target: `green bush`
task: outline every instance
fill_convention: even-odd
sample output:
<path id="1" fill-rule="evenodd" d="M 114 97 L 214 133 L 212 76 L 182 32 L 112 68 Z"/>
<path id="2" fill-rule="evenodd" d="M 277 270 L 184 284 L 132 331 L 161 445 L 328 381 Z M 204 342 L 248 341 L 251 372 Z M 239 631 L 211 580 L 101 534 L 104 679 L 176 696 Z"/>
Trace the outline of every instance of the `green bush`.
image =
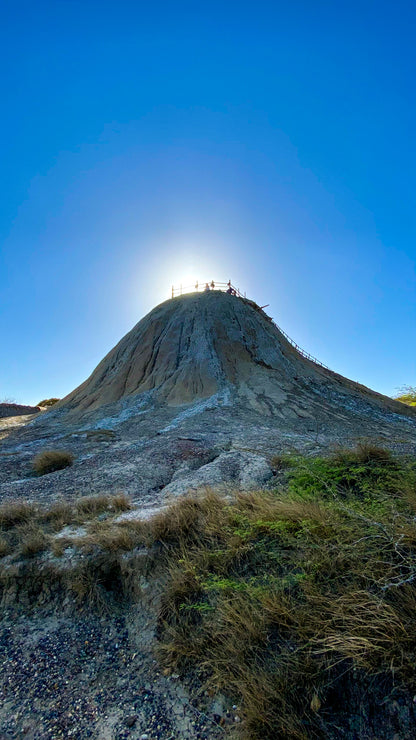
<path id="1" fill-rule="evenodd" d="M 399 395 L 395 396 L 395 400 L 397 400 L 408 405 L 412 406 L 416 406 L 416 387 L 408 386 L 403 386 L 399 391 Z"/>
<path id="2" fill-rule="evenodd" d="M 45 407 L 49 407 L 57 403 L 60 399 L 58 398 L 51 398 L 49 399 L 45 399 L 38 403 L 37 406 Z"/>
<path id="3" fill-rule="evenodd" d="M 35 472 L 39 475 L 43 475 L 49 473 L 65 468 L 73 464 L 74 458 L 70 452 L 62 450 L 47 450 L 38 454 L 34 459 L 32 464 Z"/>

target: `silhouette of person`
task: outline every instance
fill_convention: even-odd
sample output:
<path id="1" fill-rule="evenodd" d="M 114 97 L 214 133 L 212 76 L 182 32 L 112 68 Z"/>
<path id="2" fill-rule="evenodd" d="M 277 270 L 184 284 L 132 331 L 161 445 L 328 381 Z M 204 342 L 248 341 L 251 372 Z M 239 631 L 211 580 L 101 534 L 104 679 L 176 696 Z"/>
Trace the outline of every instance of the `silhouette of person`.
<path id="1" fill-rule="evenodd" d="M 213 280 L 211 282 L 211 290 L 214 290 L 215 288 L 215 284 Z"/>
<path id="2" fill-rule="evenodd" d="M 209 285 L 207 282 L 205 285 L 204 291 L 209 291 L 210 289 Z"/>

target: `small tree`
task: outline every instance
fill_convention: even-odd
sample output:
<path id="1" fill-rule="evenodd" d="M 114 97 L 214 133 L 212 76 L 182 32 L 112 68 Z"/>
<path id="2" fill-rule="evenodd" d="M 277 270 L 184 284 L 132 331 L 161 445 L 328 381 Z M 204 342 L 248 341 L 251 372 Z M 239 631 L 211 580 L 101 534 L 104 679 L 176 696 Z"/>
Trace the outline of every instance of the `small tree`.
<path id="1" fill-rule="evenodd" d="M 395 398 L 395 400 L 398 400 L 408 405 L 416 406 L 416 386 L 411 386 L 405 385 L 398 389 L 398 394 Z"/>

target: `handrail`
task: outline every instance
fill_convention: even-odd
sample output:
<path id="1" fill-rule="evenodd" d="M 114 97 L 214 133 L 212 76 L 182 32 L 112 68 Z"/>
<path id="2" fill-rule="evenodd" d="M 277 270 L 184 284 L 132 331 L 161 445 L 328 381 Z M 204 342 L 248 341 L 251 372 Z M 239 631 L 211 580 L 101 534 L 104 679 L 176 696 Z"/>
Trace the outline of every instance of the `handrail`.
<path id="1" fill-rule="evenodd" d="M 207 291 L 207 285 L 210 290 L 220 290 L 224 292 L 231 291 L 234 296 L 247 300 L 246 293 L 242 294 L 238 288 L 232 285 L 230 280 L 227 283 L 214 281 L 208 282 L 202 282 L 196 281 L 195 286 L 182 286 L 176 287 L 172 285 L 172 298 L 190 292 L 202 292 Z M 300 354 L 306 359 L 325 369 L 330 370 L 330 368 L 315 357 L 301 348 L 294 340 L 290 338 L 288 334 L 269 317 L 268 317 L 271 322 L 290 344 Z M 253 303 L 258 306 L 253 300 L 249 302 Z M 257 309 L 261 310 L 260 305 Z"/>
<path id="2" fill-rule="evenodd" d="M 191 286 L 183 286 L 181 283 L 179 287 L 172 286 L 172 290 L 171 297 L 173 298 L 176 296 L 185 294 L 191 292 L 202 292 L 206 291 L 208 286 L 209 290 L 220 290 L 224 292 L 231 290 L 233 295 L 242 298 L 246 298 L 246 295 L 241 293 L 242 292 L 238 288 L 231 284 L 231 281 L 226 282 L 220 282 L 211 280 L 213 281 L 201 281 L 203 282 L 196 281 L 195 285 Z"/>
<path id="3" fill-rule="evenodd" d="M 315 364 L 319 365 L 325 369 L 330 370 L 330 368 L 315 357 L 301 348 L 295 341 L 291 339 L 287 333 L 272 320 L 273 324 L 278 330 L 286 339 L 302 356 Z"/>

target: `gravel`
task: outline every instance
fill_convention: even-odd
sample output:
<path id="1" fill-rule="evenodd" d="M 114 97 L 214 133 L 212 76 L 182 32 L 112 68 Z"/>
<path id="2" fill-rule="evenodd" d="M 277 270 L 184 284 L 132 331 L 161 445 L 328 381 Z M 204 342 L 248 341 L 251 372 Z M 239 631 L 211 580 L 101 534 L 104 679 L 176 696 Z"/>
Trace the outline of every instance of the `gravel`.
<path id="1" fill-rule="evenodd" d="M 127 616 L 99 617 L 85 612 L 75 616 L 63 616 L 43 610 L 29 616 L 6 614 L 0 629 L 0 737 L 45 740 L 54 740 L 60 738 L 108 740 L 146 740 L 201 739 L 223 737 L 225 733 L 193 698 L 191 703 L 186 686 L 177 679 L 164 675 L 153 657 L 149 629 L 137 632 Z"/>

